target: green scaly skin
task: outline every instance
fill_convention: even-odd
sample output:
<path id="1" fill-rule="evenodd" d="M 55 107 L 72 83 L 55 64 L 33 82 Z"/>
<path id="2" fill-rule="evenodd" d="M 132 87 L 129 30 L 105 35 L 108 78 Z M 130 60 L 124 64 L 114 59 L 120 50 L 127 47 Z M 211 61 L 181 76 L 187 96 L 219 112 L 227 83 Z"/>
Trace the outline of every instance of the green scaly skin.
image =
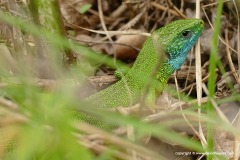
<path id="1" fill-rule="evenodd" d="M 115 84 L 85 99 L 85 100 L 98 106 L 104 108 L 111 108 L 121 106 L 129 106 L 134 104 L 138 102 L 141 95 L 145 95 L 143 92 L 146 91 L 147 94 L 145 98 L 145 101 L 148 106 L 154 105 L 156 97 L 159 95 L 162 89 L 166 84 L 169 77 L 175 70 L 179 69 L 182 64 L 185 60 L 187 54 L 194 44 L 200 35 L 203 29 L 203 21 L 198 19 L 190 19 L 186 20 L 181 20 L 175 21 L 153 32 L 151 36 L 147 39 L 133 66 L 125 76 Z M 103 128 L 107 128 L 111 129 L 116 126 L 113 124 L 107 123 L 98 117 L 82 113 L 78 113 L 76 118 L 83 120 L 95 125 Z M 15 149 L 14 150 L 9 151 L 9 158 L 16 159 Z M 160 58 L 164 58 L 163 63 L 159 64 Z M 0 136 L 4 135 L 4 131 L 0 130 Z M 12 143 L 6 142 L 6 147 Z M 149 82 L 154 82 L 150 84 L 154 84 L 148 86 Z"/>
<path id="2" fill-rule="evenodd" d="M 129 106 L 139 102 L 141 96 L 147 95 L 144 97 L 146 105 L 152 107 L 155 103 L 156 98 L 160 93 L 167 82 L 170 75 L 182 65 L 186 58 L 187 54 L 199 37 L 202 31 L 204 26 L 204 22 L 200 19 L 189 19 L 185 20 L 180 20 L 174 21 L 163 27 L 153 32 L 151 36 L 147 38 L 133 66 L 129 71 L 123 78 L 113 85 L 85 99 L 89 102 L 103 108 L 111 108 L 121 106 Z M 165 59 L 161 62 L 162 64 L 158 65 L 160 61 L 159 57 Z M 146 86 L 150 82 L 154 82 L 149 86 L 146 91 Z M 147 94 L 142 93 L 147 91 Z"/>
<path id="3" fill-rule="evenodd" d="M 88 102 L 101 108 L 106 109 L 122 106 L 127 107 L 135 104 L 139 102 L 144 102 L 147 107 L 154 108 L 156 98 L 161 92 L 163 88 L 166 84 L 170 75 L 182 65 L 186 58 L 187 54 L 199 37 L 203 29 L 204 23 L 201 19 L 188 19 L 186 20 L 180 20 L 174 21 L 152 33 L 150 37 L 147 38 L 133 66 L 118 82 L 111 86 L 85 99 Z M 81 112 L 76 115 L 76 118 L 97 126 L 101 128 L 110 129 L 117 127 L 115 123 L 107 122 L 101 117 Z"/>

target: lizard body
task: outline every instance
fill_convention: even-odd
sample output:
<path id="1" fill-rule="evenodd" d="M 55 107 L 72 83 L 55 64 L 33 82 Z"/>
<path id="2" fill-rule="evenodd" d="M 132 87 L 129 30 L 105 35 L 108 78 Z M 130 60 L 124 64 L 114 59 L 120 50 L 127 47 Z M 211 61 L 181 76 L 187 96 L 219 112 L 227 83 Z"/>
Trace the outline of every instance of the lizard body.
<path id="1" fill-rule="evenodd" d="M 155 104 L 156 97 L 159 95 L 163 88 L 166 84 L 170 75 L 175 71 L 182 65 L 186 58 L 187 54 L 199 37 L 202 31 L 204 26 L 204 22 L 200 19 L 189 19 L 185 20 L 180 20 L 174 21 L 163 27 L 153 32 L 150 37 L 148 37 L 143 46 L 134 64 L 130 70 L 118 82 L 111 86 L 85 99 L 89 102 L 95 104 L 100 107 L 105 108 L 111 108 L 121 106 L 129 106 L 134 104 L 139 101 L 141 96 L 145 96 L 143 92 L 147 92 L 145 97 L 142 97 L 145 99 L 146 105 L 151 106 Z M 152 82 L 150 86 L 145 90 L 146 85 L 148 82 Z M 158 65 L 160 61 L 162 64 Z M 152 81 L 148 80 L 152 79 Z"/>
<path id="2" fill-rule="evenodd" d="M 203 21 L 199 19 L 189 19 L 187 20 L 181 20 L 175 21 L 153 32 L 151 36 L 147 38 L 140 53 L 139 54 L 132 68 L 118 82 L 111 86 L 85 99 L 88 102 L 96 105 L 102 108 L 111 108 L 121 106 L 129 106 L 138 102 L 141 96 L 144 96 L 144 90 L 147 93 L 145 97 L 147 104 L 153 105 L 157 96 L 159 95 L 162 89 L 167 82 L 168 78 L 175 70 L 179 69 L 182 64 L 185 60 L 187 54 L 194 44 L 199 37 L 203 29 Z M 103 120 L 98 117 L 90 115 L 83 113 L 78 113 L 76 118 L 89 122 L 97 126 L 105 128 L 109 128 L 109 124 L 106 124 Z M 14 149 L 9 151 L 9 157 L 16 157 L 15 151 Z M 12 143 L 6 142 L 6 146 L 4 142 L 3 148 L 7 148 L 7 146 L 12 145 Z M 0 131 L 0 136 L 4 136 L 4 130 Z M 152 85 L 147 85 L 150 81 Z"/>

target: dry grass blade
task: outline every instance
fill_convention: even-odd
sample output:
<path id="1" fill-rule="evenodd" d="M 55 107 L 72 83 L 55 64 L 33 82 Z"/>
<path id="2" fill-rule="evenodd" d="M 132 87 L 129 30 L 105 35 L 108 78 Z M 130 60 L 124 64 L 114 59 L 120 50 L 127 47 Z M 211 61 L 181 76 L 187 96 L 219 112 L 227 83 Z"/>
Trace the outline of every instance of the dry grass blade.
<path id="1" fill-rule="evenodd" d="M 75 124 L 75 127 L 81 131 L 84 131 L 91 134 L 98 134 L 102 136 L 100 137 L 111 143 L 116 144 L 124 149 L 132 149 L 136 151 L 140 156 L 144 158 L 160 159 L 164 159 L 166 158 L 162 157 L 156 153 L 149 150 L 148 149 L 141 146 L 136 145 L 127 141 L 123 140 L 118 137 L 108 133 L 102 130 L 85 123 L 82 122 L 80 123 Z"/>
<path id="2" fill-rule="evenodd" d="M 158 4 L 159 3 L 153 2 L 151 2 L 151 5 L 161 10 L 170 12 L 170 13 L 174 15 L 179 16 L 179 14 L 177 11 L 173 10 Z M 181 14 L 180 15 L 184 17 L 183 18 L 187 19 L 185 18 L 187 17 Z"/>
<path id="3" fill-rule="evenodd" d="M 231 53 L 229 48 L 230 44 L 229 43 L 228 33 L 228 29 L 225 29 L 225 40 L 227 45 L 226 46 L 226 51 L 229 64 L 231 71 L 239 87 L 240 87 L 240 81 L 239 77 L 235 68 L 231 57 Z"/>

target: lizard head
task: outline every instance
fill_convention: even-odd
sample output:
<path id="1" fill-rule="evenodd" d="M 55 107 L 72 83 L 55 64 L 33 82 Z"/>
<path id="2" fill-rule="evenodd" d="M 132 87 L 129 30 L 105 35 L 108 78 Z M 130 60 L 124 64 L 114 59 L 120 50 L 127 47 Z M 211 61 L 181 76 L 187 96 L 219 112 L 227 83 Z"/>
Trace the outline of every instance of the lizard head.
<path id="1" fill-rule="evenodd" d="M 157 33 L 159 39 L 164 49 L 166 54 L 167 54 L 166 57 L 168 57 L 167 63 L 175 70 L 179 69 L 181 65 L 182 65 L 186 58 L 187 54 L 192 47 L 196 42 L 202 32 L 202 31 L 204 27 L 204 22 L 200 19 L 189 19 L 185 20 L 180 20 L 174 21 L 154 32 Z"/>

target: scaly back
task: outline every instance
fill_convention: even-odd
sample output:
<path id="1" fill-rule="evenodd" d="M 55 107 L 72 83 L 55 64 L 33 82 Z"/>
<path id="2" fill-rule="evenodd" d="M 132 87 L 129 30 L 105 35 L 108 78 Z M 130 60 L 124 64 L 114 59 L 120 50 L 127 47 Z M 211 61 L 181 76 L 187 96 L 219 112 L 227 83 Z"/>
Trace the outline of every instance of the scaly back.
<path id="1" fill-rule="evenodd" d="M 127 74 L 119 81 L 115 84 L 93 95 L 86 99 L 88 101 L 101 107 L 108 107 L 127 106 L 135 104 L 138 100 L 144 88 L 147 83 L 152 78 L 155 85 L 150 87 L 149 94 L 156 97 L 159 93 L 158 91 L 165 85 L 169 77 L 175 70 L 179 69 L 185 60 L 187 54 L 194 44 L 199 37 L 203 29 L 204 24 L 202 20 L 198 19 L 190 19 L 186 20 L 180 20 L 174 21 L 163 27 L 153 32 L 151 36 L 147 38 L 140 53 L 139 54 L 133 66 Z"/>

